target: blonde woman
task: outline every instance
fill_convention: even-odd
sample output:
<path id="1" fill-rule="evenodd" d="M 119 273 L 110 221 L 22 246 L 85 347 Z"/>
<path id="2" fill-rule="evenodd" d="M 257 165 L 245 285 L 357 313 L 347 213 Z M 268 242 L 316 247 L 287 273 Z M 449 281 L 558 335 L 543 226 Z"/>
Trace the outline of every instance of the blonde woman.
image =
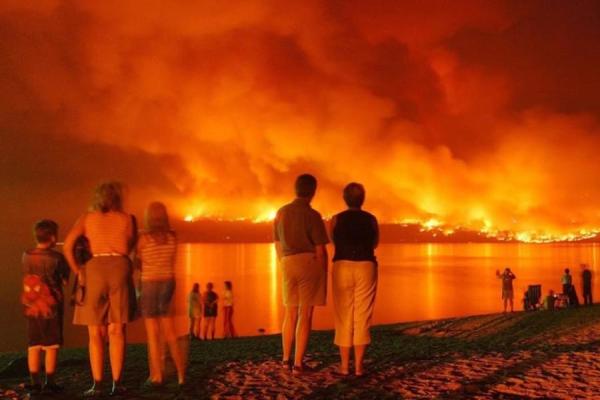
<path id="1" fill-rule="evenodd" d="M 147 333 L 149 362 L 149 376 L 146 386 L 158 386 L 163 384 L 162 347 L 160 339 L 162 334 L 166 341 L 177 371 L 178 383 L 182 385 L 185 379 L 185 368 L 183 356 L 178 344 L 174 326 L 174 322 L 170 312 L 171 308 L 171 303 L 175 288 L 175 273 L 174 269 L 177 246 L 177 239 L 174 231 L 170 229 L 169 221 L 166 207 L 161 202 L 152 202 L 146 210 L 144 221 L 144 230 L 140 235 L 137 247 L 137 256 L 141 263 L 141 287 L 140 304 L 141 314 L 144 320 Z"/>
<path id="2" fill-rule="evenodd" d="M 363 375 L 363 360 L 366 348 L 370 341 L 370 326 L 374 307 L 377 284 L 377 265 L 374 251 L 378 243 L 378 226 L 376 218 L 371 214 L 361 209 L 365 198 L 365 191 L 362 185 L 355 183 L 349 183 L 343 191 L 343 197 L 347 205 L 348 209 L 334 216 L 331 223 L 332 237 L 335 247 L 335 253 L 333 259 L 332 285 L 335 321 L 335 344 L 339 346 L 341 361 L 339 373 L 348 376 L 351 349 L 354 349 L 355 374 L 359 376 Z"/>
<path id="3" fill-rule="evenodd" d="M 135 218 L 123 211 L 123 188 L 119 182 L 107 182 L 101 184 L 96 188 L 91 210 L 80 217 L 66 237 L 64 248 L 67 260 L 71 268 L 78 278 L 79 284 L 85 288 L 85 295 L 82 302 L 75 307 L 74 324 L 87 325 L 89 336 L 89 349 L 90 363 L 94 385 L 84 393 L 84 397 L 101 395 L 101 383 L 103 379 L 104 359 L 104 341 L 108 335 L 110 361 L 113 383 L 109 395 L 117 395 L 125 391 L 121 383 L 126 341 L 125 332 L 125 325 L 133 319 L 135 304 L 135 295 L 133 282 L 131 261 L 128 256 L 135 243 L 136 235 Z M 93 258 L 84 265 L 79 265 L 75 259 L 73 250 L 77 238 L 82 235 L 88 238 Z"/>

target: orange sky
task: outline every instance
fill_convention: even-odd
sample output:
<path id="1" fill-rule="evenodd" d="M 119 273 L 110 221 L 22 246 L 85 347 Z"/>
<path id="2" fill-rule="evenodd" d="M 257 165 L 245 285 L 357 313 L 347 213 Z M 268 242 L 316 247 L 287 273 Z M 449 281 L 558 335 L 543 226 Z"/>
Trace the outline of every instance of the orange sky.
<path id="1" fill-rule="evenodd" d="M 18 214 L 26 221 L 56 214 L 70 220 L 85 209 L 91 188 L 101 179 L 116 178 L 128 183 L 130 208 L 138 212 L 149 200 L 164 200 L 176 216 L 201 214 L 229 218 L 265 216 L 290 198 L 294 176 L 305 171 L 316 174 L 321 185 L 314 205 L 327 215 L 342 209 L 340 190 L 348 181 L 361 181 L 367 188 L 367 207 L 385 221 L 436 219 L 453 225 L 488 226 L 509 230 L 568 231 L 600 227 L 600 100 L 600 3 L 593 1 L 408 2 L 388 1 L 236 1 L 218 2 L 104 1 L 100 2 L 40 1 L 33 7 L 6 0 L 0 2 L 0 60 L 1 205 L 10 217 Z"/>

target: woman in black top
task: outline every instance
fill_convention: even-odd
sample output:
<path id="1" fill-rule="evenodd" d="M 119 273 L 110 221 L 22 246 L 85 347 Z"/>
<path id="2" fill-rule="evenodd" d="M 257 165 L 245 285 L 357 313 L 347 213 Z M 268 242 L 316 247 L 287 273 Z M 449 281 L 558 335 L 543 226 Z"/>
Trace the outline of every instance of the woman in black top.
<path id="1" fill-rule="evenodd" d="M 361 209 L 365 196 L 365 191 L 362 185 L 357 183 L 350 183 L 344 188 L 343 197 L 349 209 L 334 216 L 331 222 L 331 234 L 335 247 L 332 282 L 335 322 L 335 337 L 334 342 L 340 349 L 341 362 L 340 373 L 344 375 L 349 374 L 350 349 L 354 347 L 355 373 L 358 377 L 363 374 L 363 358 L 366 347 L 370 342 L 370 335 L 369 331 L 375 300 L 377 281 L 377 265 L 374 251 L 378 243 L 378 226 L 376 218 L 371 214 Z"/>

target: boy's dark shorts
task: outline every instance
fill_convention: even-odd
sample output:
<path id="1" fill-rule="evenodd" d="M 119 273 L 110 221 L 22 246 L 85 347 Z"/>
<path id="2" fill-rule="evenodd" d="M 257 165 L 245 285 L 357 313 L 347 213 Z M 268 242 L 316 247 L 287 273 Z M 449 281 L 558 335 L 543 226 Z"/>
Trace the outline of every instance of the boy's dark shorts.
<path id="1" fill-rule="evenodd" d="M 28 347 L 57 348 L 63 344 L 63 320 L 62 315 L 57 315 L 56 317 L 48 319 L 36 318 L 28 317 L 28 326 L 27 330 L 28 334 Z"/>
<path id="2" fill-rule="evenodd" d="M 169 314 L 171 302 L 175 289 L 175 279 L 171 280 L 151 281 L 142 281 L 141 286 L 141 293 L 139 303 L 142 317 L 151 318 L 168 316 Z"/>

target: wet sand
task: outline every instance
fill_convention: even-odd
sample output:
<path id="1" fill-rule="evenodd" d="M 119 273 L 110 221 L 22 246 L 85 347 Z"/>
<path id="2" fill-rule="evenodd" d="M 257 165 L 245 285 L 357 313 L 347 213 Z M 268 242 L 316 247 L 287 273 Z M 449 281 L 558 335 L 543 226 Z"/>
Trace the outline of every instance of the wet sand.
<path id="1" fill-rule="evenodd" d="M 337 375 L 337 350 L 332 344 L 332 332 L 318 332 L 311 338 L 307 363 L 312 370 L 297 377 L 280 367 L 279 335 L 207 342 L 181 343 L 189 348 L 189 384 L 183 388 L 177 388 L 172 377 L 166 387 L 157 391 L 147 391 L 140 388 L 147 375 L 145 346 L 129 345 L 124 384 L 130 389 L 124 398 L 164 398 L 181 399 L 204 398 L 226 399 L 361 398 L 371 399 L 392 398 L 555 399 L 600 398 L 600 306 L 548 312 L 497 314 L 381 326 L 373 328 L 373 343 L 367 354 L 365 367 L 366 375 L 361 377 Z M 57 398 L 77 398 L 90 383 L 85 349 L 63 351 L 59 367 L 58 382 L 68 388 L 65 394 Z M 24 394 L 22 383 L 27 375 L 22 353 L 0 355 L 0 395 L 21 399 Z"/>

